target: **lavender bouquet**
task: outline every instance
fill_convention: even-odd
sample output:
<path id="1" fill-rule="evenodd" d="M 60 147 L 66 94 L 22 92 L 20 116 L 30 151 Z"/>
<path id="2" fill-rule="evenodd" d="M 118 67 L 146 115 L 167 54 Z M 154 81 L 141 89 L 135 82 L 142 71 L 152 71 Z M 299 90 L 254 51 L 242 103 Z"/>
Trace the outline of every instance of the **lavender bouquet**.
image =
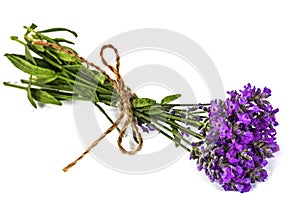
<path id="1" fill-rule="evenodd" d="M 249 192 L 255 182 L 264 182 L 268 176 L 266 169 L 269 160 L 279 149 L 276 139 L 276 131 L 274 127 L 278 125 L 275 116 L 279 108 L 274 109 L 268 100 L 271 95 L 271 90 L 265 87 L 263 90 L 247 84 L 242 90 L 235 90 L 227 92 L 229 97 L 225 100 L 213 100 L 209 103 L 176 104 L 172 103 L 182 95 L 177 94 L 164 97 L 160 102 L 149 98 L 140 98 L 126 86 L 119 72 L 120 68 L 120 59 L 117 49 L 111 45 L 104 45 L 100 53 L 102 62 L 116 77 L 111 79 L 108 73 L 98 66 L 79 56 L 76 51 L 65 45 L 74 43 L 69 40 L 62 38 L 51 38 L 46 33 L 65 31 L 77 36 L 75 32 L 65 28 L 53 28 L 40 31 L 36 30 L 37 26 L 33 24 L 29 27 L 24 27 L 26 31 L 23 41 L 12 35 L 11 39 L 21 44 L 25 50 L 24 55 L 14 54 L 4 54 L 14 66 L 29 75 L 28 79 L 22 79 L 20 84 L 13 84 L 5 81 L 3 85 L 21 89 L 27 93 L 27 97 L 32 106 L 37 108 L 36 103 L 62 105 L 62 101 L 68 101 L 73 99 L 92 102 L 99 110 L 112 124 L 85 152 L 63 169 L 67 171 L 87 154 L 108 134 L 114 130 L 119 131 L 118 145 L 121 152 L 131 155 L 135 154 L 142 148 L 143 142 L 140 132 L 158 131 L 162 135 L 173 141 L 176 146 L 184 149 L 190 153 L 190 159 L 196 161 L 198 171 L 204 171 L 211 181 L 220 184 L 227 191 Z M 134 150 L 128 150 L 122 146 L 122 139 L 130 127 L 136 145 Z M 112 66 L 107 63 L 103 55 L 104 50 L 110 48 L 116 53 L 116 67 Z M 118 108 L 122 112 L 114 122 L 103 108 L 103 104 Z"/>

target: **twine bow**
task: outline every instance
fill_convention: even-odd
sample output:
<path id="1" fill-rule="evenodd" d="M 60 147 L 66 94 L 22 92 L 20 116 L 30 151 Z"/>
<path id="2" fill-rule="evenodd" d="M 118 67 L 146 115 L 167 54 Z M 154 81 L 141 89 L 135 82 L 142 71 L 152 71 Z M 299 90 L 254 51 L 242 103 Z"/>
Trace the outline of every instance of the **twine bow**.
<path id="1" fill-rule="evenodd" d="M 56 49 L 67 53 L 95 68 L 105 74 L 116 90 L 120 96 L 119 102 L 118 103 L 118 107 L 121 113 L 114 123 L 103 133 L 76 159 L 64 168 L 63 167 L 63 171 L 66 172 L 72 167 L 94 148 L 94 147 L 98 145 L 100 141 L 106 137 L 110 133 L 117 128 L 121 121 L 126 117 L 122 128 L 119 133 L 119 136 L 117 141 L 119 149 L 123 153 L 131 155 L 135 154 L 142 149 L 143 140 L 139 131 L 136 125 L 136 121 L 133 115 L 132 107 L 131 102 L 131 98 L 136 96 L 125 84 L 123 79 L 120 73 L 120 57 L 116 48 L 112 44 L 105 45 L 101 48 L 100 55 L 102 63 L 111 70 L 114 74 L 116 79 L 114 80 L 103 70 L 101 68 L 94 64 L 81 57 L 72 51 L 63 47 L 59 45 L 47 42 L 41 40 L 37 40 L 32 43 L 45 46 L 49 46 Z M 132 129 L 136 135 L 138 142 L 138 146 L 133 150 L 129 151 L 125 149 L 122 145 L 122 140 L 129 125 L 131 125 Z M 106 61 L 103 55 L 105 49 L 112 49 L 116 56 L 116 67 L 109 65 Z"/>

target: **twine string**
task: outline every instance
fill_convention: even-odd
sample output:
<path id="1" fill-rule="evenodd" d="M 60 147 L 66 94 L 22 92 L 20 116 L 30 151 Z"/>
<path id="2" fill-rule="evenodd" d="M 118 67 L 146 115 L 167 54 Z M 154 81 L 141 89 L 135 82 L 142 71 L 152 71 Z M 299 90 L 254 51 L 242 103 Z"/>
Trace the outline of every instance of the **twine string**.
<path id="1" fill-rule="evenodd" d="M 98 145 L 100 141 L 106 137 L 109 133 L 116 129 L 125 116 L 126 117 L 122 128 L 119 133 L 119 136 L 117 140 L 118 146 L 121 152 L 125 154 L 131 155 L 135 154 L 140 151 L 142 147 L 143 141 L 142 137 L 136 125 L 136 121 L 133 115 L 132 107 L 131 102 L 132 98 L 137 96 L 126 86 L 122 77 L 120 74 L 120 57 L 117 49 L 111 44 L 105 45 L 101 48 L 100 55 L 101 60 L 103 64 L 107 67 L 113 72 L 115 76 L 115 80 L 110 77 L 103 69 L 91 62 L 80 56 L 74 52 L 59 45 L 40 40 L 38 40 L 33 42 L 33 44 L 46 46 L 51 47 L 58 50 L 66 53 L 95 68 L 105 75 L 112 84 L 120 96 L 118 104 L 118 109 L 120 110 L 120 114 L 116 121 L 103 133 L 76 159 L 65 167 L 62 171 L 66 172 L 72 167 L 94 148 Z M 127 129 L 129 125 L 131 125 L 132 131 L 136 134 L 138 142 L 136 149 L 129 151 L 124 148 L 122 144 L 122 140 L 125 135 Z M 114 51 L 116 58 L 116 67 L 108 64 L 103 55 L 105 49 L 111 49 Z"/>

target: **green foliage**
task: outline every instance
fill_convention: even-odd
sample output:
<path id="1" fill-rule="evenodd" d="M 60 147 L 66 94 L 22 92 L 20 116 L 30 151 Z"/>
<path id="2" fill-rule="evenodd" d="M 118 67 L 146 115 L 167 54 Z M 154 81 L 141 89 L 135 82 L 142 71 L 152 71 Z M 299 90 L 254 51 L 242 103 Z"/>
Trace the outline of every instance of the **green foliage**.
<path id="1" fill-rule="evenodd" d="M 133 108 L 139 108 L 148 107 L 156 104 L 156 101 L 152 99 L 146 98 L 137 98 L 132 101 Z"/>
<path id="2" fill-rule="evenodd" d="M 161 104 L 167 104 L 171 102 L 176 100 L 177 99 L 181 97 L 181 94 L 174 94 L 176 95 L 171 95 L 167 96 L 162 99 Z"/>

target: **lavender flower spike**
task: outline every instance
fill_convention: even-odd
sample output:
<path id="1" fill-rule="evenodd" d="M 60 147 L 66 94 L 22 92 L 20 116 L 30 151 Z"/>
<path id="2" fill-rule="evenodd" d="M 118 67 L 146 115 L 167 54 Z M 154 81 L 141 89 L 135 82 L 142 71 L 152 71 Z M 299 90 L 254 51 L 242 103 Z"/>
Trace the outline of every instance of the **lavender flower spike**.
<path id="1" fill-rule="evenodd" d="M 276 141 L 276 132 L 275 128 L 278 124 L 274 115 L 280 110 L 274 109 L 267 99 L 271 94 L 271 90 L 267 88 L 262 89 L 253 87 L 248 83 L 244 88 L 244 90 L 228 92 L 229 96 L 225 101 L 217 100 L 212 101 L 209 110 L 209 125 L 206 131 L 206 143 L 199 143 L 199 145 L 194 145 L 191 153 L 191 157 L 197 160 L 197 168 L 205 171 L 205 172 L 212 182 L 217 182 L 227 191 L 238 191 L 242 193 L 250 191 L 254 182 L 263 182 L 267 179 L 268 174 L 265 168 L 268 163 L 268 159 L 275 156 L 273 154 L 279 151 L 279 146 Z M 201 154 L 199 149 L 206 147 L 208 153 Z"/>

